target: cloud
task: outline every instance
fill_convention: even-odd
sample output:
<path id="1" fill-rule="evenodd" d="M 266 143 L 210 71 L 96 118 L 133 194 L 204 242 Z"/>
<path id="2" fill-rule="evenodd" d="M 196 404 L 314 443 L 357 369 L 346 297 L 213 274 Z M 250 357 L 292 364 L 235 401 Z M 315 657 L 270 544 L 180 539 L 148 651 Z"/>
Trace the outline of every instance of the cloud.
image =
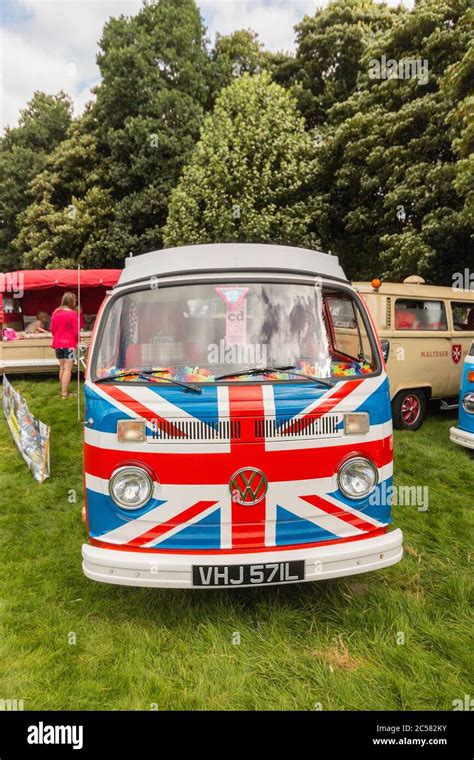
<path id="1" fill-rule="evenodd" d="M 3 0 L 1 24 L 1 82 L 0 127 L 17 124 L 19 112 L 31 98 L 35 89 L 54 94 L 62 89 L 72 96 L 76 113 L 80 113 L 91 96 L 90 89 L 99 81 L 100 75 L 95 61 L 98 41 L 101 36 L 104 24 L 110 16 L 129 15 L 137 12 L 141 5 L 141 0 Z"/>
<path id="2" fill-rule="evenodd" d="M 274 51 L 293 51 L 295 46 L 294 26 L 306 15 L 313 15 L 316 8 L 316 0 L 259 0 L 197 0 L 202 13 L 208 21 L 208 34 L 214 42 L 216 32 L 223 34 L 228 34 L 238 29 L 249 28 L 258 33 L 260 41 L 264 43 L 266 49 Z M 321 5 L 327 5 L 327 1 L 317 3 Z"/>

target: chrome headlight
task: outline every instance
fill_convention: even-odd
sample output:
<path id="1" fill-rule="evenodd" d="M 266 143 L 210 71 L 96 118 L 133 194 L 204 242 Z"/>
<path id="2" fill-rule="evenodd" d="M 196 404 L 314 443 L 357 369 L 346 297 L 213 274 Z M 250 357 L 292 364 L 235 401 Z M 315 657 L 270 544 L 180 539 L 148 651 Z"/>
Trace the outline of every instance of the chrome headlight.
<path id="1" fill-rule="evenodd" d="M 152 495 L 153 491 L 153 482 L 147 472 L 143 468 L 132 466 L 123 466 L 114 471 L 110 479 L 109 488 L 110 494 L 115 503 L 120 507 L 126 509 L 138 509 L 148 502 Z"/>
<path id="2" fill-rule="evenodd" d="M 462 401 L 462 405 L 466 412 L 471 413 L 469 414 L 474 414 L 474 392 L 469 392 L 471 393 L 468 393 L 464 396 Z"/>
<path id="3" fill-rule="evenodd" d="M 374 464 L 369 460 L 362 457 L 355 457 L 348 460 L 341 465 L 337 476 L 339 488 L 346 497 L 353 499 L 359 499 L 364 497 L 373 491 L 378 481 L 378 472 Z"/>

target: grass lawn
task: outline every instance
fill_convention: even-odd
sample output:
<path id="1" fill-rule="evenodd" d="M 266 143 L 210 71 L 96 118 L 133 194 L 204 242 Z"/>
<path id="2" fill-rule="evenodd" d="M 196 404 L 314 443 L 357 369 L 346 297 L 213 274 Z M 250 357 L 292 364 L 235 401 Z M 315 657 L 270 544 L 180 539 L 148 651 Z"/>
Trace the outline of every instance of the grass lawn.
<path id="1" fill-rule="evenodd" d="M 394 508 L 395 524 L 404 530 L 406 554 L 401 563 L 385 570 L 344 579 L 263 589 L 206 592 L 182 590 L 139 589 L 97 584 L 82 576 L 80 551 L 86 534 L 80 516 L 82 501 L 82 425 L 77 422 L 75 399 L 60 400 L 56 381 L 42 379 L 25 381 L 12 378 L 14 386 L 25 395 L 33 412 L 52 427 L 51 478 L 41 486 L 34 481 L 15 446 L 1 412 L 0 529 L 0 699 L 23 699 L 25 709 L 152 709 L 313 710 L 319 703 L 324 710 L 411 709 L 452 709 L 452 701 L 474 693 L 470 606 L 474 491 L 474 457 L 449 441 L 449 428 L 456 414 L 434 413 L 418 433 L 396 432 L 396 484 L 429 486 L 429 508 L 426 513 L 405 505 Z M 70 488 L 77 491 L 77 503 L 69 502 Z"/>

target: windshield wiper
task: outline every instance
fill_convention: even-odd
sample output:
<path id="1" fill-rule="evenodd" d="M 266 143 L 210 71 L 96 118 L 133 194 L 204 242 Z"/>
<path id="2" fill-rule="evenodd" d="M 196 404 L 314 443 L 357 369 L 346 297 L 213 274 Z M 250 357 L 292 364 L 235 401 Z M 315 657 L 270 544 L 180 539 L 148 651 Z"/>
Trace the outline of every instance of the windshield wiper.
<path id="1" fill-rule="evenodd" d="M 247 375 L 261 375 L 270 374 L 276 372 L 285 372 L 290 375 L 307 379 L 327 387 L 330 388 L 334 385 L 333 381 L 327 378 L 317 378 L 313 376 L 293 371 L 296 368 L 292 365 L 290 366 L 269 367 L 263 368 L 252 368 L 247 370 L 234 372 L 215 377 L 215 381 L 221 380 L 234 377 L 239 377 Z"/>
<path id="2" fill-rule="evenodd" d="M 156 370 L 126 370 L 119 373 L 98 379 L 95 383 L 101 383 L 112 380 L 128 377 L 138 377 L 151 382 L 158 382 L 163 381 L 171 383 L 197 393 L 202 393 L 202 388 L 198 385 L 184 382 L 169 378 L 162 377 L 160 380 L 152 378 L 152 375 L 157 374 L 163 374 L 168 372 L 168 369 L 158 369 Z"/>

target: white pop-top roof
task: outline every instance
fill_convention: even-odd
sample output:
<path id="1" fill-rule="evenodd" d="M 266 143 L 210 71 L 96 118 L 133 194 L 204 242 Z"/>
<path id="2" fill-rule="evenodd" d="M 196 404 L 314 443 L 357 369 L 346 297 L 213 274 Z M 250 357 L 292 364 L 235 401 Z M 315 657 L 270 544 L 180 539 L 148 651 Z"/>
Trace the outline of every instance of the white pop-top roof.
<path id="1" fill-rule="evenodd" d="M 348 282 L 344 272 L 339 264 L 337 257 L 317 251 L 288 246 L 257 244 L 223 243 L 215 244 L 195 245 L 159 250 L 125 259 L 125 267 L 118 282 L 117 287 L 155 276 L 160 277 L 181 274 L 226 272 L 227 273 L 271 271 L 310 274 Z"/>

